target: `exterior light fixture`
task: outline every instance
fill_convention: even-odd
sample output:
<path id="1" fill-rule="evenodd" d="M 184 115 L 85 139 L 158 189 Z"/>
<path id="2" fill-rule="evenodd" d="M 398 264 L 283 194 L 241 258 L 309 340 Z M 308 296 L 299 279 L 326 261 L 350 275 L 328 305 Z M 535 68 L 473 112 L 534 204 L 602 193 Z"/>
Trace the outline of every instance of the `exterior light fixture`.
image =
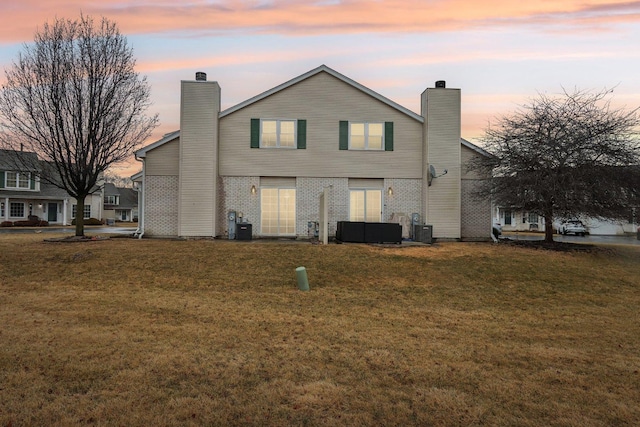
<path id="1" fill-rule="evenodd" d="M 252 195 L 255 195 L 257 192 L 256 186 L 254 185 L 252 185 L 250 191 Z"/>
<path id="2" fill-rule="evenodd" d="M 387 191 L 389 196 L 392 196 L 393 195 L 393 191 L 392 187 L 389 187 Z"/>

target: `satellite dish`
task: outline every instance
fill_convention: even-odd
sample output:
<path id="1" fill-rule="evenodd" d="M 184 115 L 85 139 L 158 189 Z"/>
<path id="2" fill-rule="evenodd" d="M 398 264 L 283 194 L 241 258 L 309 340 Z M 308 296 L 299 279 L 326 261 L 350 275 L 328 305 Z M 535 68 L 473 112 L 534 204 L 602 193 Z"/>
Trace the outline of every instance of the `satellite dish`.
<path id="1" fill-rule="evenodd" d="M 428 181 L 428 185 L 431 186 L 433 178 L 434 179 L 440 177 L 447 174 L 449 170 L 445 169 L 444 169 L 443 173 L 439 175 L 437 175 L 435 167 L 433 165 L 429 165 Z"/>

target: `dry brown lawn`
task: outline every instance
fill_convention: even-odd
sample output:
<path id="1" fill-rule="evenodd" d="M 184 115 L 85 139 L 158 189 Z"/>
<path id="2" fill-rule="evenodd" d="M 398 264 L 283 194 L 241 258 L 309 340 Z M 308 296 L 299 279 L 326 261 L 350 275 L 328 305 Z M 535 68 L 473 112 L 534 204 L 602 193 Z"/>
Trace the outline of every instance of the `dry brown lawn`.
<path id="1" fill-rule="evenodd" d="M 428 247 L 383 247 L 360 245 L 313 245 L 306 243 L 276 243 L 115 239 L 84 243 L 44 243 L 42 235 L 0 235 L 0 426 L 33 426 L 102 425 L 141 426 L 167 425 L 352 426 L 547 425 L 568 426 L 640 425 L 640 248 L 610 247 L 589 252 L 555 252 L 494 244 L 444 243 Z M 312 291 L 297 290 L 295 267 L 306 266 Z"/>

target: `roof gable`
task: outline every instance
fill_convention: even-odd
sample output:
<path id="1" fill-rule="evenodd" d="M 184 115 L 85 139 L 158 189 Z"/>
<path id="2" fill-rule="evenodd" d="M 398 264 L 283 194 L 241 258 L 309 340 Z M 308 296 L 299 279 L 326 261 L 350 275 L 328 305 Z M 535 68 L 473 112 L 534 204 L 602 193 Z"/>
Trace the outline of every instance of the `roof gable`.
<path id="1" fill-rule="evenodd" d="M 482 155 L 486 157 L 493 157 L 491 154 L 482 148 L 470 142 L 463 138 L 461 138 L 461 141 L 462 145 L 476 152 L 477 153 Z"/>
<path id="2" fill-rule="evenodd" d="M 136 182 L 141 182 L 143 177 L 143 170 L 140 170 L 140 171 L 130 176 L 131 181 Z"/>
<path id="3" fill-rule="evenodd" d="M 225 110 L 219 113 L 219 117 L 221 118 L 244 108 L 299 83 L 320 73 L 326 73 L 383 103 L 420 122 L 424 122 L 424 118 L 408 109 L 351 79 L 324 65 L 322 65 L 312 70 L 273 88 Z"/>
<path id="4" fill-rule="evenodd" d="M 120 194 L 119 207 L 123 208 L 128 207 L 136 207 L 138 204 L 138 195 L 137 191 L 131 188 L 118 188 Z"/>
<path id="5" fill-rule="evenodd" d="M 161 139 L 151 144 L 140 149 L 135 152 L 135 156 L 139 158 L 145 158 L 147 152 L 176 139 L 180 137 L 180 131 L 178 130 L 173 132 L 165 134 Z"/>

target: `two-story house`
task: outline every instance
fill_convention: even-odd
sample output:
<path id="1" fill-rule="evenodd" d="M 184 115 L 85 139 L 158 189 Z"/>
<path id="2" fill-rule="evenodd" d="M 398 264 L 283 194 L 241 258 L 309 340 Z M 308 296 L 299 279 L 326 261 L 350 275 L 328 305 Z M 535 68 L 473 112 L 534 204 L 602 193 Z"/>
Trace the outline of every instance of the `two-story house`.
<path id="1" fill-rule="evenodd" d="M 117 187 L 112 183 L 105 183 L 103 189 L 104 200 L 103 205 L 104 212 L 103 216 L 105 220 L 125 221 L 126 222 L 137 220 L 138 216 L 138 194 L 133 188 Z"/>
<path id="2" fill-rule="evenodd" d="M 0 222 L 12 222 L 26 220 L 30 217 L 37 217 L 51 224 L 62 225 L 69 225 L 76 216 L 76 201 L 67 192 L 40 179 L 42 168 L 34 166 L 43 164 L 38 161 L 36 153 L 18 152 L 10 150 L 0 150 Z M 102 198 L 99 192 L 97 194 L 87 197 L 85 201 L 84 218 L 102 218 Z M 34 165 L 28 170 L 18 165 L 22 164 Z M 18 154 L 24 160 L 16 161 Z"/>
<path id="3" fill-rule="evenodd" d="M 474 185 L 480 177 L 466 172 L 465 165 L 474 156 L 487 155 L 483 150 L 460 138 L 461 90 L 447 88 L 443 81 L 436 82 L 436 87 L 426 89 L 421 96 L 422 112 L 418 114 L 337 72 L 323 65 L 221 112 L 221 89 L 216 81 L 206 81 L 205 73 L 197 73 L 195 81 L 181 81 L 180 129 L 137 151 L 135 157 L 143 163 L 143 171 L 134 178 L 141 190 L 140 229 L 145 236 L 226 236 L 228 232 L 228 213 L 232 211 L 253 225 L 253 235 L 259 237 L 307 237 L 309 221 L 322 221 L 329 235 L 335 235 L 337 221 L 389 222 L 391 218 L 419 214 L 420 223 L 433 225 L 433 237 L 452 239 L 488 239 L 491 232 L 491 203 L 471 198 Z"/>

